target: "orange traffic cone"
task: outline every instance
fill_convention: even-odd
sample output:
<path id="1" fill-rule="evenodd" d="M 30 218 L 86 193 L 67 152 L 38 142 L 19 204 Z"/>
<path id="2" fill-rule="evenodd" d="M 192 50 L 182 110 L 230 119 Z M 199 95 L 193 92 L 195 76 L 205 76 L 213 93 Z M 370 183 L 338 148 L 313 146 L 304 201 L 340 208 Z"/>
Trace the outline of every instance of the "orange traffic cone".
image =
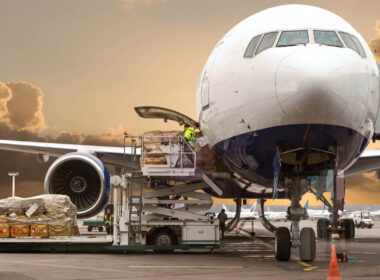
<path id="1" fill-rule="evenodd" d="M 338 266 L 337 258 L 336 254 L 335 245 L 332 245 L 331 250 L 331 258 L 330 263 L 329 274 L 326 280 L 342 280 L 342 278 L 341 278 Z"/>

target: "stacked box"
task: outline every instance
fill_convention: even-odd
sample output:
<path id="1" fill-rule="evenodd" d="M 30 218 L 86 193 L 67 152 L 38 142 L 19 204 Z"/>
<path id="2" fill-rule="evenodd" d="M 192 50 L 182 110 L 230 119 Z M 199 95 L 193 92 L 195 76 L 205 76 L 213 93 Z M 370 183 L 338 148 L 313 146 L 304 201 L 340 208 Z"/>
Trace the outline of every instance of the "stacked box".
<path id="1" fill-rule="evenodd" d="M 1 214 L 0 217 L 0 237 L 6 237 L 6 238 L 10 236 L 10 227 L 8 223 L 8 218 L 6 214 Z"/>
<path id="2" fill-rule="evenodd" d="M 29 225 L 25 224 L 13 224 L 11 228 L 11 236 L 12 238 L 17 237 L 25 237 L 29 236 Z"/>
<path id="3" fill-rule="evenodd" d="M 182 136 L 183 132 L 177 131 L 162 131 L 158 130 L 144 133 L 144 159 L 142 165 L 167 165 L 166 155 L 162 152 L 161 147 L 163 145 L 169 145 L 170 143 L 174 144 L 178 144 L 178 136 Z M 148 137 L 152 135 L 154 137 Z"/>
<path id="4" fill-rule="evenodd" d="M 35 237 L 48 237 L 49 235 L 49 228 L 47 224 L 31 224 L 30 229 L 30 236 Z"/>
<path id="5" fill-rule="evenodd" d="M 9 224 L 5 223 L 0 223 L 0 237 L 7 238 L 10 236 L 10 228 Z"/>
<path id="6" fill-rule="evenodd" d="M 76 220 L 76 208 L 68 196 L 60 195 L 43 195 L 30 198 L 19 198 L 17 197 L 0 200 L 0 207 L 1 211 L 0 222 L 3 220 L 8 222 L 11 227 L 10 232 L 12 237 L 22 237 L 30 235 L 34 237 L 63 236 L 68 236 L 72 235 L 72 227 L 77 225 Z M 9 213 L 8 217 L 3 213 Z"/>

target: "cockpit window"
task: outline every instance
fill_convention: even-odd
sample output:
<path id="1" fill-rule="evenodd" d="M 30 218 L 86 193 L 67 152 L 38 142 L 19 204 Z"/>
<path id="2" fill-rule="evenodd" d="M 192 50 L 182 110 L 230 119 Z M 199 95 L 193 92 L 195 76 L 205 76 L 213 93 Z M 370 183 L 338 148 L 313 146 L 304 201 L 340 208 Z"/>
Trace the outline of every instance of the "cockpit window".
<path id="1" fill-rule="evenodd" d="M 261 52 L 264 51 L 264 50 L 272 47 L 276 39 L 278 32 L 272 32 L 264 35 L 256 51 L 256 55 L 257 54 Z"/>
<path id="2" fill-rule="evenodd" d="M 250 42 L 248 46 L 244 55 L 244 57 L 253 57 L 254 52 L 260 40 L 261 36 L 261 35 L 254 37 Z"/>
<path id="3" fill-rule="evenodd" d="M 305 44 L 309 42 L 308 31 L 306 30 L 301 30 L 299 31 L 286 31 L 282 32 L 277 44 L 277 47 L 294 46 L 300 44 Z"/>
<path id="4" fill-rule="evenodd" d="M 352 39 L 349 35 L 349 34 L 343 32 L 339 32 L 340 35 L 345 44 L 348 48 L 350 48 L 356 52 L 359 53 L 359 52 L 354 43 Z"/>
<path id="5" fill-rule="evenodd" d="M 343 47 L 343 45 L 336 33 L 333 31 L 321 31 L 315 30 L 313 31 L 314 35 L 314 39 L 315 43 L 320 44 L 326 45 L 330 46 Z"/>
<path id="6" fill-rule="evenodd" d="M 350 35 L 355 45 L 358 50 L 361 57 L 365 58 L 366 56 L 365 52 L 360 42 L 355 36 L 351 35 Z"/>

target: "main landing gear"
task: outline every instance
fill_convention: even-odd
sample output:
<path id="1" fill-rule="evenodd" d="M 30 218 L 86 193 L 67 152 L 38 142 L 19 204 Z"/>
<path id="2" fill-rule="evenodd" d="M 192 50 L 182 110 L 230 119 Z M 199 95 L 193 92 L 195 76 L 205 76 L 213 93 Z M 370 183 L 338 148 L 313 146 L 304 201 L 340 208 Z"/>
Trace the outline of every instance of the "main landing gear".
<path id="1" fill-rule="evenodd" d="M 314 261 L 316 250 L 316 239 L 314 230 L 309 227 L 303 228 L 300 232 L 299 224 L 300 220 L 307 214 L 305 209 L 300 204 L 301 196 L 304 192 L 301 183 L 301 179 L 296 178 L 293 185 L 290 189 L 290 194 L 291 204 L 288 209 L 288 218 L 291 222 L 291 231 L 286 227 L 280 227 L 276 230 L 275 241 L 275 255 L 277 260 L 283 261 L 287 261 L 290 259 L 291 247 L 295 248 L 299 248 L 300 258 L 303 261 Z"/>

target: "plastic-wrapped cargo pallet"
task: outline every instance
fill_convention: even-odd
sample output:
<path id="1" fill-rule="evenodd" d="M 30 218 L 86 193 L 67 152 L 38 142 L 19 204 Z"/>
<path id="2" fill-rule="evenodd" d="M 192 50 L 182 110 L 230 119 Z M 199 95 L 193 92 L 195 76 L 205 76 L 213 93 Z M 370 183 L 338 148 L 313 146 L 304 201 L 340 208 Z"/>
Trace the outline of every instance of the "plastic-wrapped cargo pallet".
<path id="1" fill-rule="evenodd" d="M 177 144 L 179 139 L 178 136 L 182 136 L 184 132 L 176 131 L 162 131 L 158 130 L 156 131 L 147 132 L 143 134 L 144 140 L 144 159 L 142 165 L 163 165 L 167 164 L 165 154 L 162 152 L 161 147 L 163 145 L 170 145 L 168 143 Z"/>
<path id="2" fill-rule="evenodd" d="M 76 213 L 76 208 L 68 196 L 48 194 L 28 198 L 12 197 L 0 200 L 0 237 L 23 237 L 27 236 L 38 237 L 61 236 L 66 236 L 77 235 L 77 230 L 72 230 L 77 228 Z M 7 227 L 10 232 L 10 235 L 6 233 Z"/>

